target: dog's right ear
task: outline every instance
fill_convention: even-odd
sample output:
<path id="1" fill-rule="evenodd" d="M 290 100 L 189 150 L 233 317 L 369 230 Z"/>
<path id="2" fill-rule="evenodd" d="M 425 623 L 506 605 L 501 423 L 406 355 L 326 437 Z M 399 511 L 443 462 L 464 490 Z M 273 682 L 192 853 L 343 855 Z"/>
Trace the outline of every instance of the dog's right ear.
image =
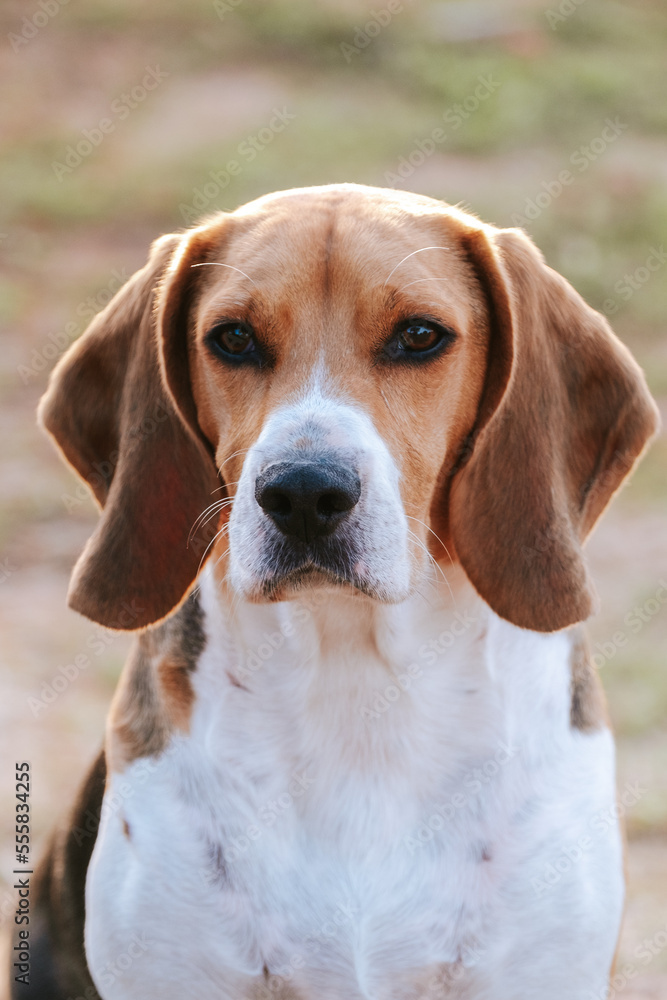
<path id="1" fill-rule="evenodd" d="M 166 616 L 185 596 L 198 573 L 209 539 L 200 532 L 190 536 L 198 517 L 219 495 L 220 484 L 211 447 L 198 429 L 186 419 L 167 386 L 161 370 L 154 316 L 164 295 L 180 302 L 188 287 L 188 247 L 195 234 L 167 235 L 154 242 L 147 264 L 128 281 L 55 367 L 39 411 L 40 420 L 76 471 L 89 484 L 103 510 L 99 524 L 74 568 L 69 594 L 69 606 L 107 627 L 130 630 L 145 627 Z M 182 339 L 185 358 L 187 311 L 185 307 L 171 318 L 184 328 L 170 331 L 171 339 Z M 187 371 L 180 378 L 187 384 Z"/>

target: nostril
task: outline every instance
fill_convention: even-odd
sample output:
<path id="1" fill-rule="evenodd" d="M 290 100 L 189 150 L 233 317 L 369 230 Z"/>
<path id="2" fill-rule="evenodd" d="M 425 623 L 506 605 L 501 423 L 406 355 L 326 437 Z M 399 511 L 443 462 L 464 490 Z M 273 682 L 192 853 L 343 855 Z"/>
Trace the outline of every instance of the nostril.
<path id="1" fill-rule="evenodd" d="M 267 488 L 262 490 L 258 498 L 261 507 L 269 514 L 274 514 L 282 516 L 288 516 L 292 511 L 292 504 L 287 494 L 275 489 Z"/>
<path id="2" fill-rule="evenodd" d="M 324 517 L 330 517 L 338 513 L 346 512 L 354 507 L 358 500 L 358 496 L 353 492 L 348 492 L 341 490 L 334 490 L 326 493 L 320 496 L 317 501 L 316 506 L 317 513 Z"/>

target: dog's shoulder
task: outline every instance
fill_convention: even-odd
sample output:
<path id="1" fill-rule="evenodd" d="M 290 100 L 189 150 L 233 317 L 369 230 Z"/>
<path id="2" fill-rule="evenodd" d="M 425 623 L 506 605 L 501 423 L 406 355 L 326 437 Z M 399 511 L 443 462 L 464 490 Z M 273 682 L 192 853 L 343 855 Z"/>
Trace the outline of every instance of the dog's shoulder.
<path id="1" fill-rule="evenodd" d="M 164 749 L 174 728 L 187 733 L 194 695 L 190 679 L 206 643 L 203 614 L 197 593 L 189 595 L 176 612 L 157 625 L 143 632 L 137 637 L 116 693 L 110 715 L 108 749 L 114 768 L 120 769 L 140 757 L 152 757 Z"/>

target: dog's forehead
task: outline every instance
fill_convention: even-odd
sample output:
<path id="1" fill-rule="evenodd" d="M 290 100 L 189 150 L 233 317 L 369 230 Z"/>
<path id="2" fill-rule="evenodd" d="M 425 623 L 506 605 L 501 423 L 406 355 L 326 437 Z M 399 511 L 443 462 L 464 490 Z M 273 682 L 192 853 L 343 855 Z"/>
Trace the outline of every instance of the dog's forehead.
<path id="1" fill-rule="evenodd" d="M 228 216 L 222 232 L 221 260 L 227 267 L 216 274 L 216 280 L 231 290 L 247 281 L 267 296 L 288 294 L 291 302 L 324 295 L 337 300 L 366 297 L 373 290 L 382 295 L 409 287 L 411 294 L 429 289 L 427 283 L 445 277 L 455 295 L 456 286 L 469 293 L 470 269 L 460 246 L 459 223 L 443 203 L 401 192 L 350 185 L 343 185 L 274 194 L 252 202 Z"/>
<path id="2" fill-rule="evenodd" d="M 239 220 L 256 220 L 262 222 L 270 219 L 280 225 L 298 227 L 306 223 L 326 226 L 332 223 L 347 226 L 356 222 L 367 227 L 383 228 L 387 231 L 403 227 L 410 222 L 431 222 L 445 214 L 449 206 L 435 200 L 407 192 L 349 184 L 343 184 L 290 190 L 267 195 L 238 208 L 230 217 Z"/>

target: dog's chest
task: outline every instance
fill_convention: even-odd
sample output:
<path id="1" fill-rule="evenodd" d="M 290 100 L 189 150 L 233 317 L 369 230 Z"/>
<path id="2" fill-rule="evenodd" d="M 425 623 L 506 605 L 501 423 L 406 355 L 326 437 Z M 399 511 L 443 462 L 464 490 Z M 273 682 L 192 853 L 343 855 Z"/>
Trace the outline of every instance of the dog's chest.
<path id="1" fill-rule="evenodd" d="M 553 898 L 537 902 L 528 874 L 539 855 L 555 851 L 564 826 L 578 829 L 576 786 L 564 806 L 559 797 L 574 775 L 567 745 L 548 747 L 537 726 L 525 724 L 531 710 L 556 738 L 569 687 L 554 662 L 543 664 L 553 689 L 542 693 L 498 677 L 482 633 L 495 625 L 472 614 L 450 615 L 431 629 L 421 620 L 419 646 L 399 632 L 388 637 L 391 653 L 344 635 L 308 634 L 309 619 L 296 637 L 276 613 L 263 610 L 253 623 L 253 643 L 241 627 L 234 639 L 209 620 L 209 643 L 193 680 L 196 695 L 189 736 L 176 738 L 161 759 L 138 761 L 112 781 L 108 796 L 125 783 L 118 808 L 104 819 L 89 887 L 89 899 L 107 907 L 102 945 L 94 926 L 87 934 L 89 954 L 101 969 L 115 953 L 127 950 L 128 927 L 145 935 L 146 949 L 101 995 L 119 999 L 161 982 L 159 997 L 202 995 L 258 997 L 262 981 L 278 996 L 383 998 L 485 996 L 475 989 L 478 969 L 492 967 L 506 944 L 508 921 L 531 930 L 531 913 L 540 911 L 544 932 L 560 925 Z"/>

